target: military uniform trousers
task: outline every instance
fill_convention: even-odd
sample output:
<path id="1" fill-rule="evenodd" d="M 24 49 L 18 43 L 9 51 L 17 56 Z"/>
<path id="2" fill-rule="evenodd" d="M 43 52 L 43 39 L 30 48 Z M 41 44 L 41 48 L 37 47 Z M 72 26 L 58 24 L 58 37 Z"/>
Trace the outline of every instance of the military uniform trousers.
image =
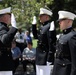
<path id="1" fill-rule="evenodd" d="M 0 71 L 0 75 L 13 75 L 12 71 Z"/>
<path id="2" fill-rule="evenodd" d="M 36 65 L 36 75 L 52 75 L 52 73 L 53 65 L 50 65 L 50 63 L 47 63 L 47 65 Z"/>

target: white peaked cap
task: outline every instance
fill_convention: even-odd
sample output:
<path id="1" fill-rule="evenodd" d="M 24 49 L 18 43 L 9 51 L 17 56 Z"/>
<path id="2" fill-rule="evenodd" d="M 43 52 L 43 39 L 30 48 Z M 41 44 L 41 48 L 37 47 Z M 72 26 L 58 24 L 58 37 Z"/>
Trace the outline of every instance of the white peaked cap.
<path id="1" fill-rule="evenodd" d="M 59 16 L 59 20 L 61 19 L 65 19 L 64 18 L 75 20 L 74 19 L 76 16 L 76 15 L 70 12 L 66 11 L 60 11 L 58 12 Z"/>
<path id="2" fill-rule="evenodd" d="M 33 19 L 32 24 L 36 24 L 37 23 L 36 18 L 36 16 L 34 16 Z"/>
<path id="3" fill-rule="evenodd" d="M 0 14 L 12 13 L 11 12 L 11 7 L 10 7 L 0 10 Z"/>
<path id="4" fill-rule="evenodd" d="M 52 16 L 53 13 L 51 11 L 44 8 L 40 8 L 40 15 L 45 14 L 50 15 L 48 16 Z"/>

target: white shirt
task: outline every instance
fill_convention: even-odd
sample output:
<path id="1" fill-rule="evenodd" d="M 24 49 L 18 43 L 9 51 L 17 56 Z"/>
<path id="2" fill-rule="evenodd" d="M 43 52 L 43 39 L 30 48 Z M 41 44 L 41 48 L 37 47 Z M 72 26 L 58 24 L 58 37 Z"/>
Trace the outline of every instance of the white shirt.
<path id="1" fill-rule="evenodd" d="M 25 40 L 24 35 L 25 35 L 22 31 L 21 35 L 18 31 L 15 36 L 16 40 L 16 42 L 20 43 L 24 43 L 24 38 Z"/>

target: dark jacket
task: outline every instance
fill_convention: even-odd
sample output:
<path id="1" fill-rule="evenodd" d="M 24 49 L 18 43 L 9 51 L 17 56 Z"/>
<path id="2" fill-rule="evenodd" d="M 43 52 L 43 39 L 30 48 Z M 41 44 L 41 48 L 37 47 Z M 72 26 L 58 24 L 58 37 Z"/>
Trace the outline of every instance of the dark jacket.
<path id="1" fill-rule="evenodd" d="M 55 30 L 54 31 L 49 31 L 49 28 L 50 28 L 50 22 L 48 21 L 43 24 L 43 26 L 40 29 L 37 37 L 38 37 L 37 48 L 36 48 L 36 63 L 37 65 L 46 65 L 46 62 L 49 61 L 49 62 L 53 62 L 54 60 L 53 59 L 54 59 L 54 52 L 55 52 L 54 44 L 56 40 L 56 33 L 55 33 Z M 35 30 L 32 31 L 35 32 L 36 29 L 33 27 Z M 35 35 L 37 35 L 37 33 L 36 34 L 34 33 Z M 34 25 L 33 25 L 34 26 Z M 35 27 L 36 27 L 36 26 Z M 37 32 L 37 31 L 36 31 Z"/>
<path id="2" fill-rule="evenodd" d="M 13 66 L 13 61 L 11 51 L 11 43 L 13 39 L 15 34 L 17 31 L 17 29 L 13 27 L 12 27 L 9 29 L 5 23 L 0 22 L 0 71 L 8 71 L 13 70 L 14 64 Z"/>
<path id="3" fill-rule="evenodd" d="M 56 57 L 54 65 L 53 74 L 54 75 L 76 75 L 76 31 L 75 31 L 71 28 L 73 27 L 69 28 L 63 31 L 63 34 L 62 34 L 57 42 L 56 51 Z"/>

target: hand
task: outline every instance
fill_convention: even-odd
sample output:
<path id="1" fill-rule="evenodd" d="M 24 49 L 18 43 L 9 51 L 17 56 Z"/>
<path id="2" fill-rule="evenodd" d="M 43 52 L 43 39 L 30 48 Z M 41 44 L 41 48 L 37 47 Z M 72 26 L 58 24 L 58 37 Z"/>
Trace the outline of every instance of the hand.
<path id="1" fill-rule="evenodd" d="M 16 23 L 15 17 L 13 13 L 11 15 L 11 23 L 12 27 L 13 27 L 17 28 Z"/>
<path id="2" fill-rule="evenodd" d="M 47 65 L 51 65 L 53 63 L 51 62 L 47 62 Z"/>
<path id="3" fill-rule="evenodd" d="M 36 16 L 33 17 L 32 25 L 36 25 L 37 20 L 36 22 Z"/>
<path id="4" fill-rule="evenodd" d="M 50 25 L 50 27 L 49 31 L 53 31 L 55 28 L 54 21 L 52 21 Z"/>

